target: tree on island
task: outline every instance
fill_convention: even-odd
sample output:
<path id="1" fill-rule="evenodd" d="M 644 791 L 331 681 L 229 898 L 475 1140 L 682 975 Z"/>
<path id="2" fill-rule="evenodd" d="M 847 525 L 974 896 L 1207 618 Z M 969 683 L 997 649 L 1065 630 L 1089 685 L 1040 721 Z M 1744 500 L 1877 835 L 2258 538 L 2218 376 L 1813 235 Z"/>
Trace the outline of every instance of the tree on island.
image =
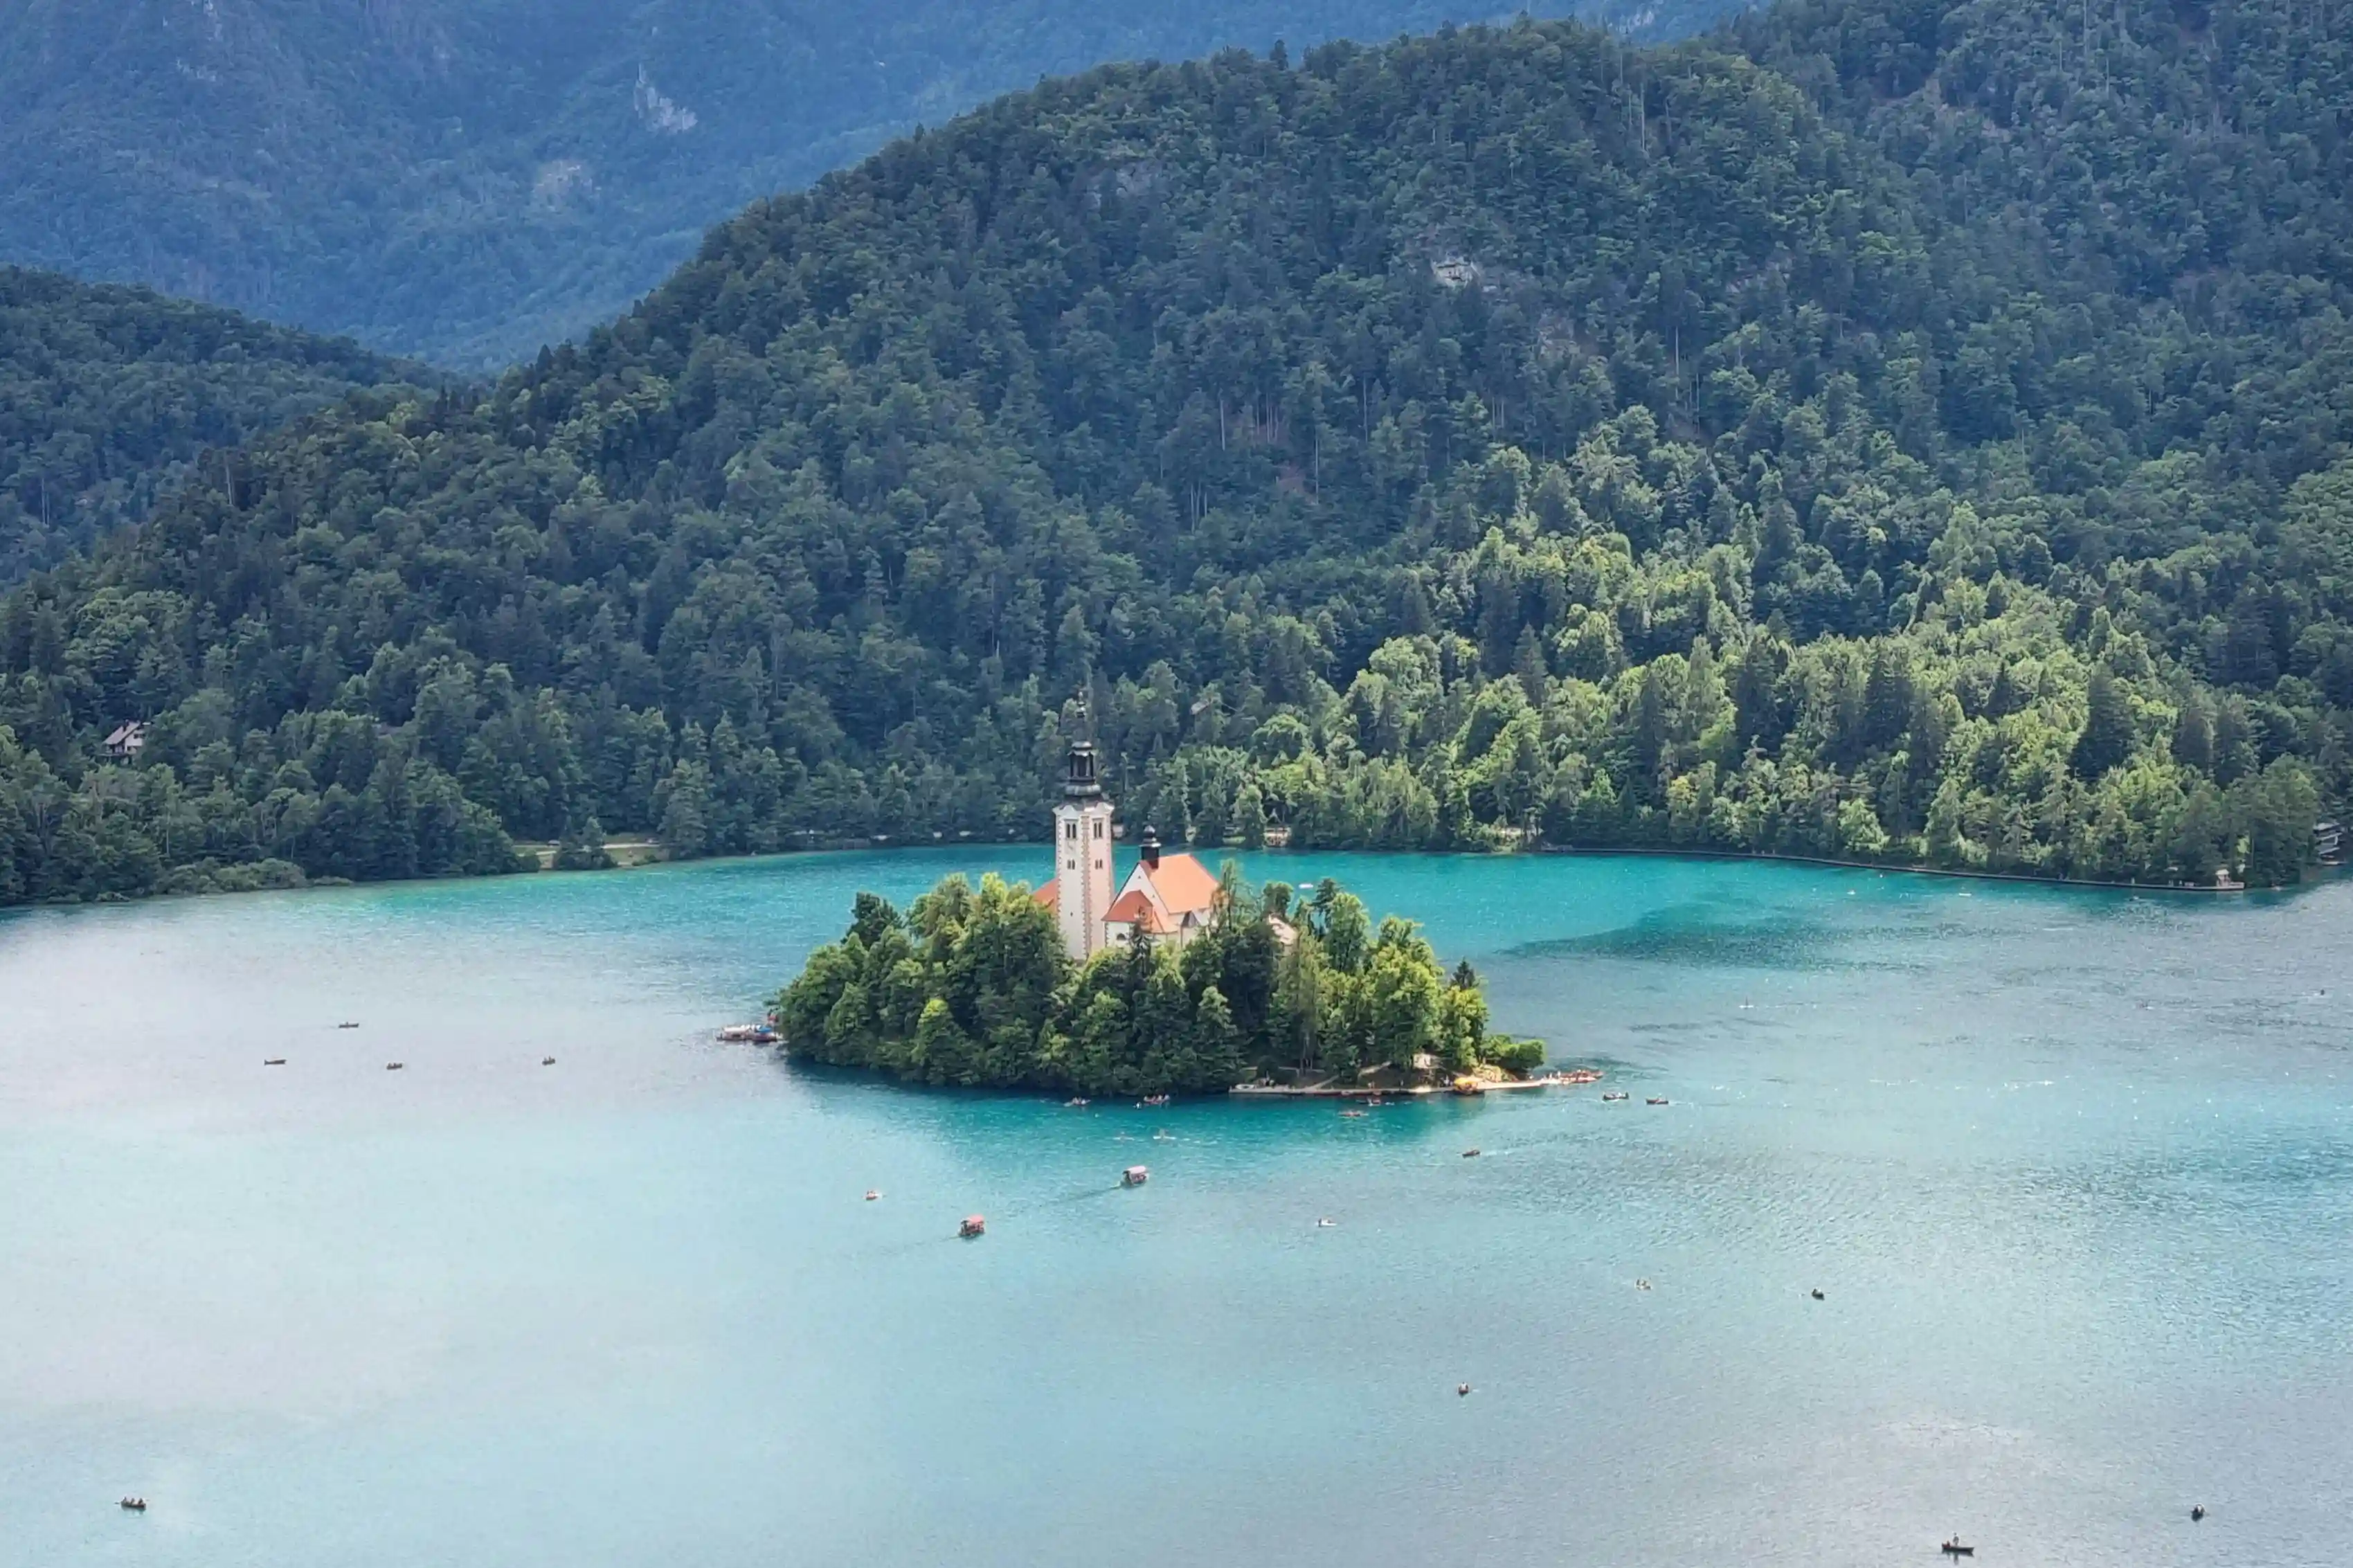
<path id="1" fill-rule="evenodd" d="M 1364 1070 L 1526 1073 L 1543 1061 L 1543 1044 L 1488 1033 L 1486 1002 L 1466 964 L 1451 979 L 1414 922 L 1388 916 L 1373 934 L 1362 902 L 1327 879 L 1294 913 L 1289 887 L 1250 888 L 1229 863 L 1219 884 L 1217 923 L 1181 947 L 1146 941 L 1105 951 L 1082 965 L 1066 956 L 1053 917 L 1022 885 L 987 875 L 976 889 L 958 875 L 945 879 L 902 914 L 880 896 L 861 892 L 844 938 L 818 951 L 773 1004 L 786 1049 L 799 1057 L 933 1084 L 1128 1094 L 1216 1092 L 1265 1073 L 1357 1080 Z"/>

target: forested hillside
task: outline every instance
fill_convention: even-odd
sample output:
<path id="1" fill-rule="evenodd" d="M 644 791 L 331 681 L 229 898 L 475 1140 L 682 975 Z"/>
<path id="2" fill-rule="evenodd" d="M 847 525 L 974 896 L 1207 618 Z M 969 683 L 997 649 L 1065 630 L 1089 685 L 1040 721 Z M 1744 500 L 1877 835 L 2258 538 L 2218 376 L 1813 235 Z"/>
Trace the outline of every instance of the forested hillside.
<path id="1" fill-rule="evenodd" d="M 936 124 L 992 95 L 1112 59 L 1183 58 L 1226 47 L 1386 38 L 1452 22 L 1508 18 L 1521 7 L 1497 0 L 1136 0 L 1112 6 L 1061 0 L 894 0 L 884 5 L 790 0 L 382 0 L 327 5 L 272 0 L 121 0 L 109 5 L 18 0 L 0 14 L 0 259 L 162 289 L 465 369 L 494 371 L 614 317 L 691 255 L 702 232 L 754 200 L 804 184 L 923 123 Z M 1729 7 L 1725 0 L 1546 0 L 1537 11 L 1578 11 L 1660 37 L 1694 30 Z"/>
<path id="2" fill-rule="evenodd" d="M 56 563 L 123 522 L 140 518 L 202 450 L 230 446 L 336 400 L 354 388 L 431 374 L 368 353 L 351 342 L 325 340 L 135 289 L 80 284 L 55 275 L 0 267 L 0 588 Z"/>
<path id="3" fill-rule="evenodd" d="M 873 836 L 1032 835 L 1083 689 L 1129 822 L 1247 844 L 1279 823 L 1303 846 L 1683 845 L 2143 880 L 2294 879 L 2347 777 L 2348 523 L 2343 47 L 2320 12 L 2260 4 L 2207 15 L 2127 5 L 2076 25 L 2014 0 L 1947 7 L 1861 1 L 1775 9 L 1707 42 L 1646 52 L 1572 25 L 1468 30 L 1390 47 L 1100 71 L 1000 102 L 731 223 L 636 312 L 474 396 L 360 403 L 240 453 L 231 490 L 202 480 L 134 534 L 0 605 L 0 834 L 10 897 L 142 891 L 174 866 L 288 860 L 316 875 L 396 876 L 500 860 L 498 837 L 654 831 L 680 856 Z M 98 738 L 130 717 L 155 720 L 139 767 L 102 766 Z"/>

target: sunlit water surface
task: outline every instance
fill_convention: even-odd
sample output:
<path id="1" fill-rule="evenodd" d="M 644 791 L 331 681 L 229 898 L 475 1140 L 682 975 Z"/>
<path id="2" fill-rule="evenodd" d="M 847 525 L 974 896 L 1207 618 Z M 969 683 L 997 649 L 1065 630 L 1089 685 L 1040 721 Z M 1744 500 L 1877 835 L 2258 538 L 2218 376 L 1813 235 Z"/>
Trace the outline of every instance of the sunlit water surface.
<path id="1" fill-rule="evenodd" d="M 1428 1564 L 1926 1562 L 1956 1529 L 1991 1563 L 2337 1563 L 2353 1545 L 2353 1103 L 2343 999 L 2353 985 L 2353 885 L 2279 900 L 2205 900 L 1662 859 L 1256 857 L 1257 875 L 1341 877 L 1489 978 L 1498 1023 L 1603 1067 L 1630 1104 L 1585 1090 L 1337 1115 L 1331 1107 L 1208 1103 L 1159 1110 L 905 1089 L 810 1072 L 714 1040 L 837 930 L 860 887 L 906 899 L 945 869 L 1029 869 L 1013 848 L 787 858 L 613 874 L 161 903 L 0 919 L 0 1563 L 229 1565 Z M 984 1241 L 950 1239 L 970 1211 L 989 1216 Z"/>

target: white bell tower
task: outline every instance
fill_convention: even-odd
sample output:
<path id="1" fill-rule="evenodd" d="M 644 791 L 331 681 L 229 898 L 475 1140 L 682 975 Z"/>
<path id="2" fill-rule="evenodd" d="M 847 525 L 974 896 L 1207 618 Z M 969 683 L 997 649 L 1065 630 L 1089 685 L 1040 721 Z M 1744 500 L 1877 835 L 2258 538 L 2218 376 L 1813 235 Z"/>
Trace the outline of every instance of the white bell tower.
<path id="1" fill-rule="evenodd" d="M 1092 741 L 1072 741 L 1068 752 L 1062 799 L 1054 811 L 1056 915 L 1062 941 L 1072 958 L 1082 963 L 1105 945 L 1103 920 L 1113 898 L 1113 803 L 1103 795 Z"/>

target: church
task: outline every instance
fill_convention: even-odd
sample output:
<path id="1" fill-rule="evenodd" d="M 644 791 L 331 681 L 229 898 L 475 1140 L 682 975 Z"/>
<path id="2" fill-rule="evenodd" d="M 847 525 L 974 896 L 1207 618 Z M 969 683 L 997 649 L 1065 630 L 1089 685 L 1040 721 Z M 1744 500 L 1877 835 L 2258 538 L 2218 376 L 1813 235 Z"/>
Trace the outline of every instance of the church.
<path id="1" fill-rule="evenodd" d="M 1155 832 L 1147 826 L 1141 842 L 1139 861 L 1114 892 L 1113 808 L 1101 784 L 1092 742 L 1079 740 L 1069 747 L 1061 801 L 1054 810 L 1055 875 L 1032 895 L 1054 912 L 1066 950 L 1081 963 L 1106 948 L 1127 945 L 1141 937 L 1184 945 L 1215 921 L 1218 881 L 1190 853 L 1164 855 Z"/>

